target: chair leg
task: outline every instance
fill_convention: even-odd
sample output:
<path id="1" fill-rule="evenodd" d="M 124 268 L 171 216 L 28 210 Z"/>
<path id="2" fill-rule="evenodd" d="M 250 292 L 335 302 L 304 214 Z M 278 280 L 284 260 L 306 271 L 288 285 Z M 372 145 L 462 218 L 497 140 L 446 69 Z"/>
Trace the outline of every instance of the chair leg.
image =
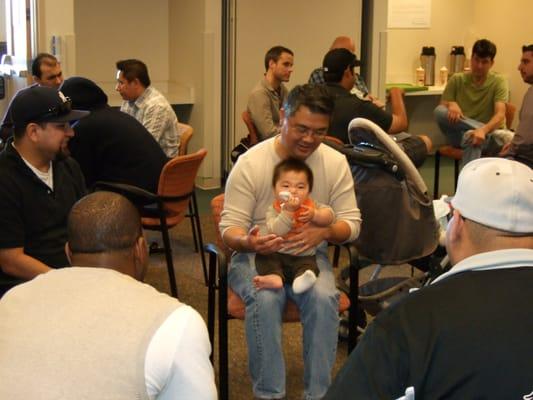
<path id="1" fill-rule="evenodd" d="M 200 249 L 203 249 L 203 238 L 202 234 L 200 221 L 196 194 L 194 190 L 193 192 L 190 204 L 189 202 L 190 207 L 192 203 L 192 219 L 194 219 L 196 227 L 196 231 L 197 235 L 192 235 L 197 237 L 200 245 Z M 204 278 L 204 282 L 207 287 L 208 284 L 208 275 L 205 254 L 203 251 L 200 251 L 200 254 L 203 271 Z"/>
<path id="2" fill-rule="evenodd" d="M 216 279 L 217 267 L 216 269 L 217 258 L 215 252 L 209 252 L 209 272 L 208 295 L 208 307 L 207 324 L 209 339 L 211 344 L 212 352 L 210 358 L 213 364 L 214 343 L 215 323 L 215 309 Z"/>
<path id="3" fill-rule="evenodd" d="M 440 168 L 440 154 L 438 150 L 435 153 L 434 175 L 434 184 L 433 195 L 433 199 L 438 199 L 439 191 Z"/>
<path id="4" fill-rule="evenodd" d="M 357 251 L 353 244 L 347 246 L 350 258 L 350 278 L 349 295 L 350 299 L 349 318 L 348 325 L 349 329 L 348 340 L 348 355 L 356 346 L 359 334 L 358 329 L 359 304 L 358 300 L 359 278 L 359 261 Z"/>
<path id="5" fill-rule="evenodd" d="M 340 255 L 340 253 L 341 249 L 339 245 L 335 245 L 334 247 L 333 262 L 333 268 L 337 268 L 338 266 Z"/>
<path id="6" fill-rule="evenodd" d="M 178 298 L 178 292 L 177 288 L 172 256 L 172 250 L 169 235 L 168 228 L 166 222 L 166 217 L 160 218 L 161 224 L 161 229 L 165 250 L 165 254 L 168 272 L 169 276 L 170 290 L 173 297 Z"/>
<path id="7" fill-rule="evenodd" d="M 218 299 L 219 303 L 219 390 L 220 400 L 229 400 L 229 376 L 228 353 L 228 321 L 227 298 L 227 276 L 223 276 L 219 281 L 219 295 Z"/>
<path id="8" fill-rule="evenodd" d="M 194 212 L 192 204 L 192 200 L 190 201 L 189 202 L 189 214 L 186 216 L 190 218 L 190 219 L 194 245 L 195 252 L 199 251 L 197 235 L 197 230 L 194 216 Z"/>

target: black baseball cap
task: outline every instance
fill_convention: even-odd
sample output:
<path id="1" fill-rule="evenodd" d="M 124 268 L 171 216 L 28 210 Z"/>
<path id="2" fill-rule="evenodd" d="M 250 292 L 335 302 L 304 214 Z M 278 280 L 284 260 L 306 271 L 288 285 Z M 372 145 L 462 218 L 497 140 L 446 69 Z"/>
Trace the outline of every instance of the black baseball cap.
<path id="1" fill-rule="evenodd" d="M 362 65 L 355 54 L 346 49 L 341 48 L 330 50 L 325 56 L 323 60 L 323 67 L 324 73 L 329 73 L 342 76 L 342 73 L 349 67 L 353 67 Z"/>
<path id="2" fill-rule="evenodd" d="M 24 126 L 31 122 L 73 122 L 89 115 L 89 111 L 72 110 L 71 100 L 61 92 L 52 88 L 40 86 L 33 86 L 23 89 L 17 92 L 11 103 L 10 110 L 10 114 L 11 120 L 14 126 L 20 125 Z"/>

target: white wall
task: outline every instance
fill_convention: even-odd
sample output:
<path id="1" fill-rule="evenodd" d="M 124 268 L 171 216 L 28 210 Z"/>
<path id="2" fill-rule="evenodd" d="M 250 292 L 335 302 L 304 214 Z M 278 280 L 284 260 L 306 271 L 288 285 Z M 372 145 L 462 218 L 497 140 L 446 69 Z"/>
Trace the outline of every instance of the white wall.
<path id="1" fill-rule="evenodd" d="M 6 39 L 6 29 L 5 8 L 5 0 L 0 0 L 0 41 L 5 41 Z"/>
<path id="2" fill-rule="evenodd" d="M 170 74 L 169 79 L 171 84 L 186 85 L 191 86 L 194 92 L 194 104 L 189 123 L 195 130 L 189 150 L 191 152 L 203 147 L 208 150 L 208 155 L 204 161 L 200 170 L 198 184 L 204 187 L 218 186 L 221 174 L 220 161 L 220 144 L 221 140 L 220 127 L 220 87 L 221 75 L 220 70 L 221 16 L 221 2 L 216 0 L 170 0 L 169 7 L 169 29 L 170 43 L 169 54 Z"/>
<path id="3" fill-rule="evenodd" d="M 361 0 L 333 0 L 329 1 L 315 0 L 272 0 L 268 1 L 254 0 L 236 0 L 236 62 L 235 140 L 247 135 L 246 128 L 240 117 L 242 111 L 246 109 L 247 99 L 252 88 L 264 75 L 264 55 L 269 48 L 276 45 L 282 45 L 294 51 L 294 71 L 287 86 L 290 88 L 297 84 L 306 83 L 312 70 L 321 65 L 323 57 L 327 52 L 334 38 L 340 35 L 347 35 L 355 39 L 356 44 L 360 42 Z"/>
<path id="4" fill-rule="evenodd" d="M 86 77 L 101 83 L 107 83 L 105 88 L 109 95 L 112 91 L 116 75 L 115 62 L 120 59 L 131 58 L 137 58 L 142 60 L 147 64 L 151 78 L 155 87 L 165 91 L 169 75 L 169 31 L 168 0 L 152 0 L 148 2 L 141 0 L 93 0 L 89 1 L 79 0 L 74 2 L 74 21 L 76 40 L 76 74 Z"/>
<path id="5" fill-rule="evenodd" d="M 61 36 L 61 52 L 58 56 L 62 64 L 63 72 L 66 77 L 74 74 L 76 70 L 76 53 L 74 31 L 74 0 L 37 0 L 38 21 L 37 26 L 38 32 L 37 49 L 36 53 L 43 52 L 51 52 L 51 39 L 53 35 Z"/>
<path id="6" fill-rule="evenodd" d="M 415 75 L 415 70 L 420 64 L 420 54 L 423 46 L 434 46 L 436 51 L 436 60 L 435 64 L 436 76 L 438 78 L 438 70 L 443 66 L 449 67 L 449 55 L 452 45 L 463 45 L 471 48 L 474 41 L 473 22 L 474 2 L 461 0 L 431 0 L 431 27 L 427 29 L 388 29 L 387 70 L 386 81 L 398 83 L 414 83 Z"/>

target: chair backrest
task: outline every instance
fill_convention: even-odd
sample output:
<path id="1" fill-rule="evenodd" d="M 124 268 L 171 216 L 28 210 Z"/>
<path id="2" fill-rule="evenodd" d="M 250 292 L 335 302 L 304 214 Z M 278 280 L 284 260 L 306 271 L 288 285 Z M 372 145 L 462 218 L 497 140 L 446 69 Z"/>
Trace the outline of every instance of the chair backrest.
<path id="1" fill-rule="evenodd" d="M 185 214 L 188 209 L 189 197 L 186 197 L 180 200 L 171 200 L 171 198 L 189 195 L 193 192 L 195 184 L 196 177 L 201 164 L 208 151 L 202 148 L 196 152 L 189 155 L 177 156 L 168 161 L 165 165 L 160 176 L 158 188 L 158 195 L 165 199 L 164 206 L 167 211 L 174 214 L 179 213 Z"/>
<path id="2" fill-rule="evenodd" d="M 506 128 L 510 130 L 511 129 L 515 114 L 516 110 L 516 106 L 510 103 L 506 103 L 506 109 L 505 113 L 506 123 Z"/>
<path id="3" fill-rule="evenodd" d="M 258 143 L 259 139 L 258 133 L 254 123 L 250 114 L 246 109 L 242 114 L 242 118 L 247 127 L 249 133 L 250 139 L 250 145 L 254 145 L 254 144 Z"/>
<path id="4" fill-rule="evenodd" d="M 182 123 L 178 122 L 177 124 L 179 135 L 180 133 L 180 145 L 178 155 L 181 156 L 186 155 L 188 152 L 188 146 L 190 139 L 191 139 L 193 134 L 193 130 L 192 126 Z"/>
<path id="5" fill-rule="evenodd" d="M 224 206 L 224 201 L 225 195 L 223 193 L 214 197 L 211 201 L 211 208 L 214 225 L 215 227 L 216 243 L 219 248 L 225 252 L 228 261 L 231 257 L 231 250 L 223 244 L 222 238 L 220 234 L 219 226 L 221 218 L 221 214 L 223 210 Z"/>
<path id="6" fill-rule="evenodd" d="M 336 137 L 327 135 L 325 136 L 324 136 L 323 140 L 331 142 L 339 146 L 343 147 L 344 145 L 344 143 L 339 139 Z"/>

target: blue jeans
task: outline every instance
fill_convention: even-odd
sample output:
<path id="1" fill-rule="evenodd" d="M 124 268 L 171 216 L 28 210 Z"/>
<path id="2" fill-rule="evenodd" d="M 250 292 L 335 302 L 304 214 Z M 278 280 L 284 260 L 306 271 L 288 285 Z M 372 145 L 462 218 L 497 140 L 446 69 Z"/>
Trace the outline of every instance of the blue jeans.
<path id="1" fill-rule="evenodd" d="M 338 313 L 338 303 L 339 293 L 336 288 L 334 275 L 326 253 L 327 248 L 325 245 L 317 249 L 316 258 L 320 273 L 314 286 L 307 291 L 299 295 L 294 294 L 289 284 L 278 290 L 256 290 L 252 283 L 253 277 L 257 275 L 255 267 L 255 253 L 237 253 L 232 258 L 228 278 L 229 285 L 244 301 L 246 308 L 245 325 L 249 359 L 249 369 L 253 383 L 253 391 L 256 398 L 277 399 L 285 397 L 285 384 L 286 376 L 282 345 L 282 316 L 287 298 L 293 300 L 299 308 L 303 331 L 304 383 L 304 398 L 309 400 L 323 398 L 331 382 L 331 372 L 336 356 L 339 320 Z"/>
<path id="2" fill-rule="evenodd" d="M 481 146 L 474 147 L 465 143 L 464 133 L 469 130 L 476 129 L 484 125 L 484 124 L 476 120 L 469 118 L 464 118 L 453 124 L 448 121 L 448 108 L 442 105 L 438 105 L 434 111 L 434 115 L 441 131 L 448 139 L 451 145 L 455 147 L 460 147 L 464 149 L 463 153 L 462 166 L 475 159 L 481 158 L 481 155 L 483 147 Z"/>

